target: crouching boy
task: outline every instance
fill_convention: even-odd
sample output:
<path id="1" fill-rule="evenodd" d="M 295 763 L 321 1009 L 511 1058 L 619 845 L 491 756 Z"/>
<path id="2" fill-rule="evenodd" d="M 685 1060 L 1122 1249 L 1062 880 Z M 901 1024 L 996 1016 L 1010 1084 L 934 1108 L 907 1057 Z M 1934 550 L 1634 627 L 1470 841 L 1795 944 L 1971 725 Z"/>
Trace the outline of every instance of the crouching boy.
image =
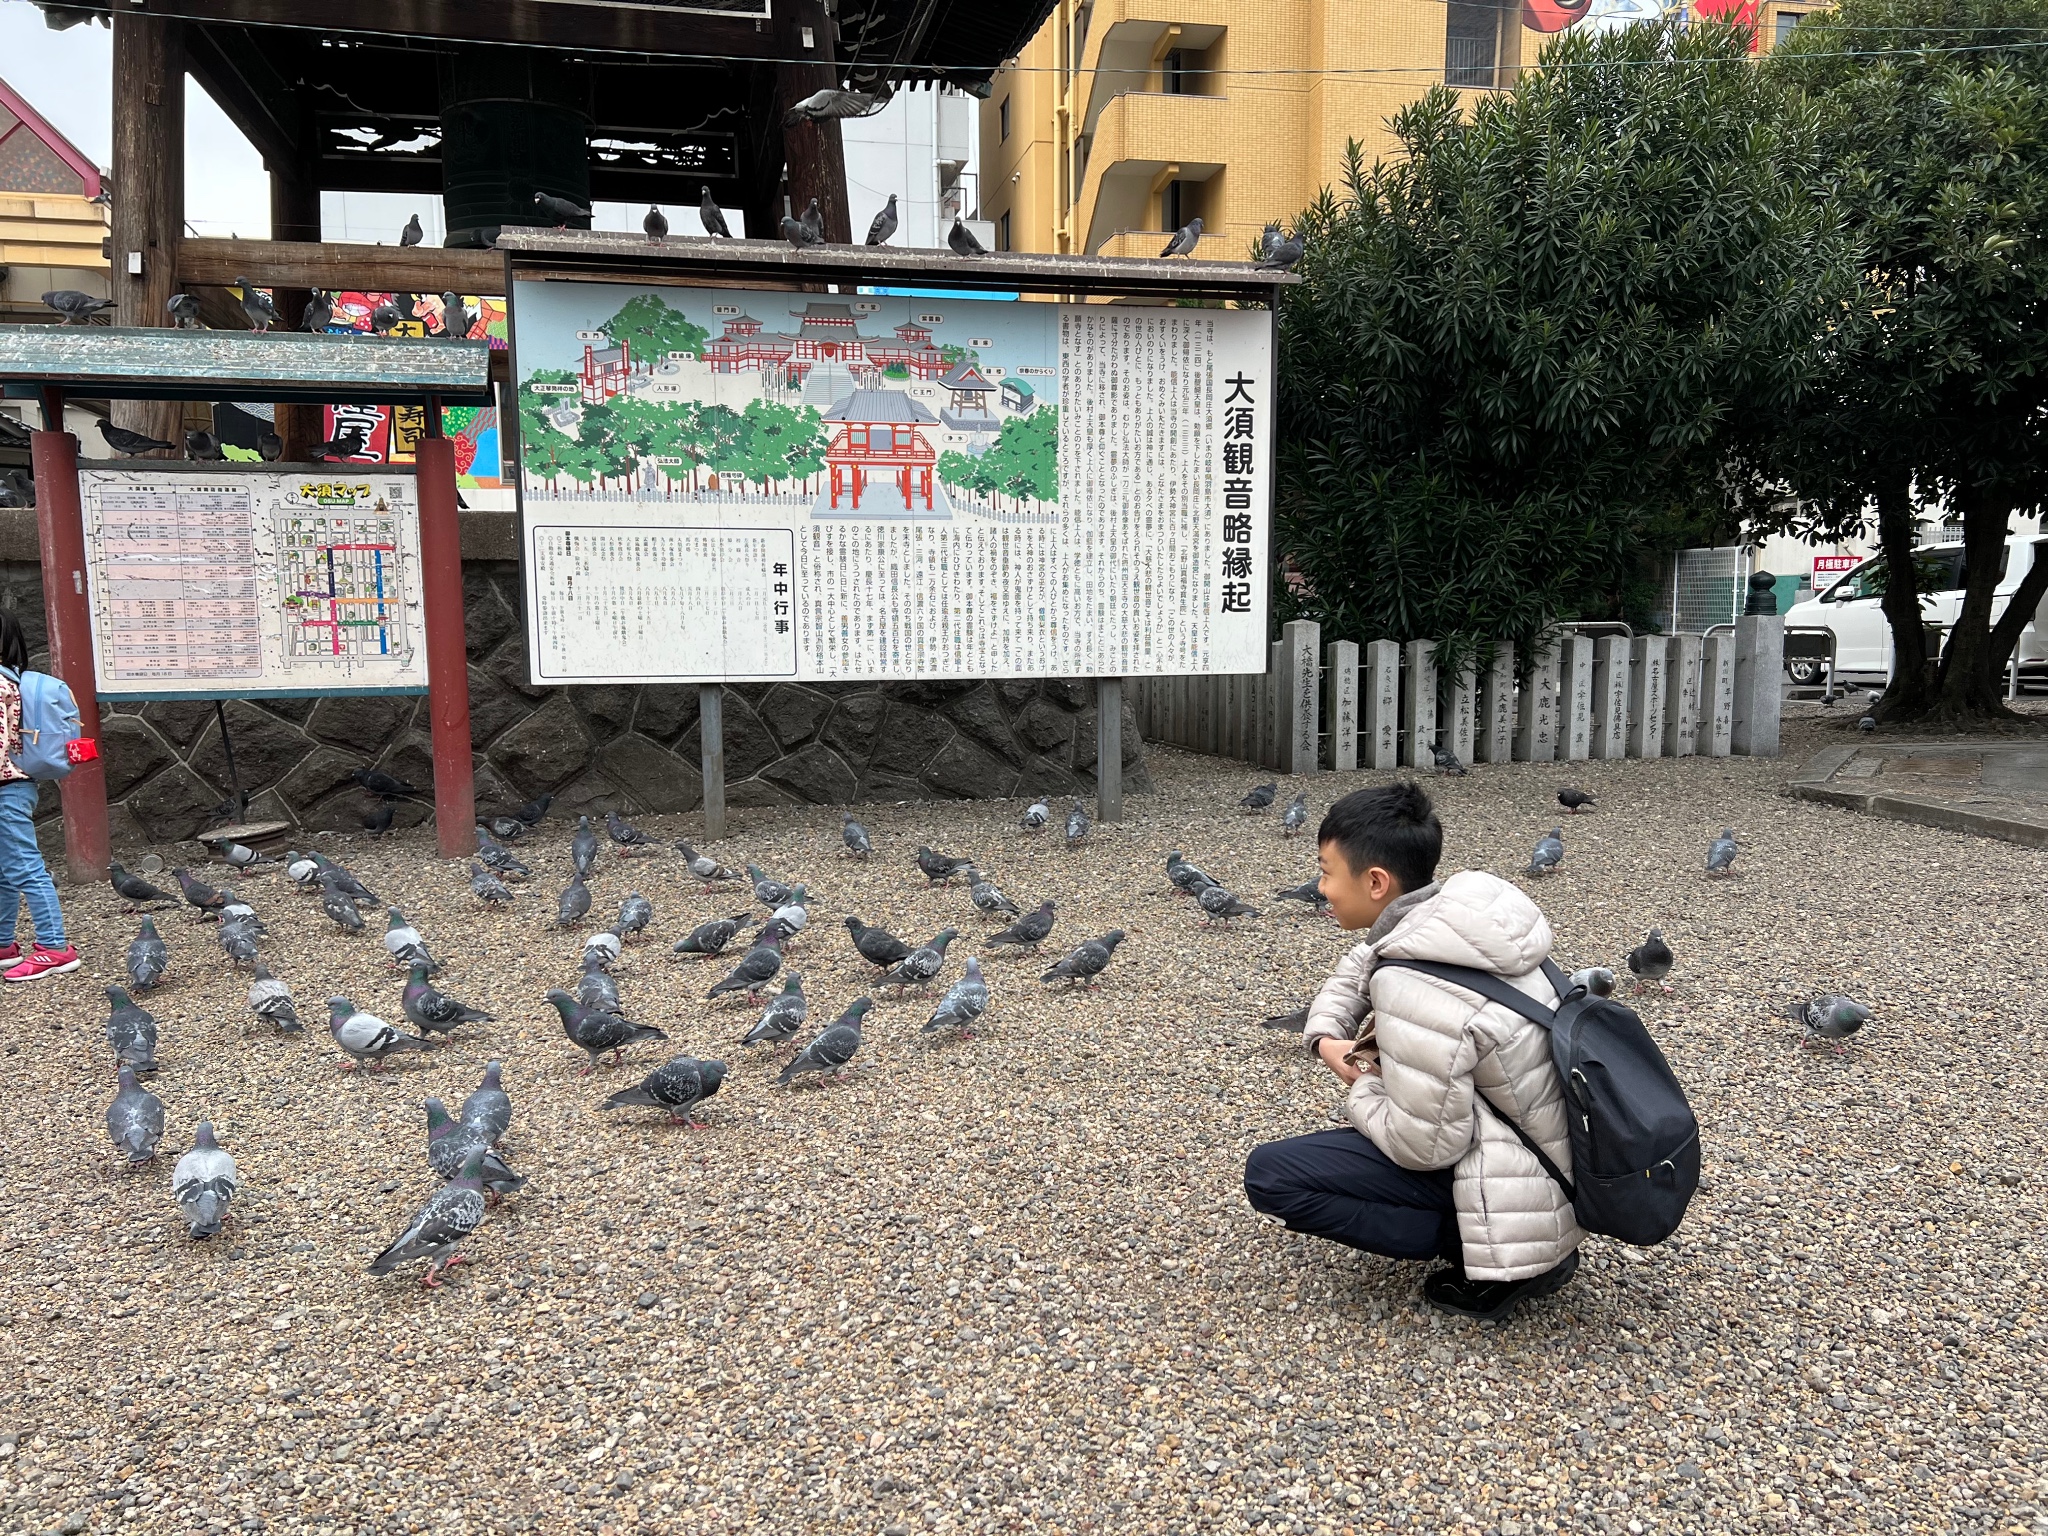
<path id="1" fill-rule="evenodd" d="M 1304 1045 L 1350 1087 L 1345 1110 L 1350 1126 L 1261 1145 L 1249 1157 L 1244 1180 L 1250 1204 L 1291 1228 L 1395 1259 L 1448 1260 L 1424 1281 L 1424 1297 L 1443 1311 L 1481 1319 L 1502 1318 L 1519 1303 L 1558 1292 L 1575 1273 L 1581 1233 L 1567 1197 L 1509 1127 L 1510 1118 L 1570 1177 L 1566 1108 L 1545 1029 L 1497 1003 L 1418 970 L 1383 963 L 1394 959 L 1490 970 L 1547 1008 L 1559 1001 L 1542 968 L 1553 946 L 1550 925 L 1523 890 L 1490 874 L 1467 870 L 1437 881 L 1443 831 L 1426 794 L 1411 782 L 1349 793 L 1331 808 L 1318 833 L 1322 893 L 1344 929 L 1366 933 L 1315 996 L 1304 1031 Z"/>

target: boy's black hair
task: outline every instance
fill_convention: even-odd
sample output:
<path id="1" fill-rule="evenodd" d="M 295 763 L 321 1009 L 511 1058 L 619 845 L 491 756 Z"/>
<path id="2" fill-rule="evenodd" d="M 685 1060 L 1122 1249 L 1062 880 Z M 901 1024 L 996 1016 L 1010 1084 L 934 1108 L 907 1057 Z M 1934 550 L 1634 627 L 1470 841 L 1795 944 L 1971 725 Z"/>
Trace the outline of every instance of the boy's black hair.
<path id="1" fill-rule="evenodd" d="M 11 609 L 0 608 L 0 665 L 19 672 L 27 667 L 28 651 L 24 629 Z"/>
<path id="2" fill-rule="evenodd" d="M 1443 831 L 1427 793 L 1414 781 L 1397 781 L 1390 784 L 1354 791 L 1334 802 L 1318 830 L 1318 845 L 1334 843 L 1355 875 L 1374 865 L 1386 869 L 1399 883 L 1404 892 L 1416 890 L 1433 881 L 1443 846 Z"/>

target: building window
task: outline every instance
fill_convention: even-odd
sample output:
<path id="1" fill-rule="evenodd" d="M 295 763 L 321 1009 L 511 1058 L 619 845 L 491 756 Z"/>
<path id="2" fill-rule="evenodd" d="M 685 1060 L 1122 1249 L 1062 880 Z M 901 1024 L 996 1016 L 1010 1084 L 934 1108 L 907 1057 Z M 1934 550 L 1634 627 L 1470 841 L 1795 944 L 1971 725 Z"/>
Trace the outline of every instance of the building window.
<path id="1" fill-rule="evenodd" d="M 1011 132 L 1010 98 L 1006 95 L 999 104 L 998 110 L 999 124 L 999 142 L 1006 142 Z"/>
<path id="2" fill-rule="evenodd" d="M 1446 9 L 1445 82 L 1453 87 L 1490 88 L 1496 85 L 1500 9 L 1492 4 L 1475 3 L 1471 0 L 1449 0 Z"/>
<path id="3" fill-rule="evenodd" d="M 1781 11 L 1776 14 L 1773 47 L 1782 46 L 1788 39 L 1807 13 L 1794 11 Z"/>
<path id="4" fill-rule="evenodd" d="M 997 249 L 1006 251 L 1012 249 L 1011 234 L 1011 214 L 1006 211 L 998 217 L 996 232 L 996 243 Z"/>
<path id="5" fill-rule="evenodd" d="M 1168 51 L 1161 59 L 1162 90 L 1168 94 L 1195 95 L 1209 94 L 1209 55 L 1207 50 L 1176 48 Z"/>

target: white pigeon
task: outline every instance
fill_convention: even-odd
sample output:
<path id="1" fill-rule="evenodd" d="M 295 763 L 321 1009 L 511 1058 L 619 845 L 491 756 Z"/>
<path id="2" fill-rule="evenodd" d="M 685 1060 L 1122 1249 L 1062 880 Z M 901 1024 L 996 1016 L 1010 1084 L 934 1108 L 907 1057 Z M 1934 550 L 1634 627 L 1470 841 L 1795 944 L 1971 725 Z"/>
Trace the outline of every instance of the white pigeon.
<path id="1" fill-rule="evenodd" d="M 358 1064 L 369 1062 L 372 1069 L 388 1055 L 399 1052 L 430 1050 L 432 1046 L 430 1042 L 404 1034 L 377 1017 L 359 1009 L 345 996 L 330 997 L 330 1032 L 337 1045 Z"/>
<path id="2" fill-rule="evenodd" d="M 610 930 L 602 930 L 590 935 L 585 941 L 583 948 L 584 959 L 587 963 L 593 956 L 601 956 L 601 964 L 607 967 L 618 958 L 622 947 L 619 935 Z"/>
<path id="3" fill-rule="evenodd" d="M 315 860 L 299 855 L 295 850 L 287 853 L 288 862 L 286 868 L 287 875 L 295 883 L 307 889 L 317 889 L 319 884 L 320 866 Z"/>
<path id="4" fill-rule="evenodd" d="M 780 922 L 791 936 L 801 932 L 806 927 L 808 919 L 806 906 L 800 901 L 792 901 L 775 909 L 771 915 L 770 922 Z"/>
<path id="5" fill-rule="evenodd" d="M 194 1239 L 207 1239 L 219 1233 L 239 1184 L 234 1158 L 217 1143 L 211 1122 L 200 1122 L 195 1131 L 194 1146 L 178 1160 L 173 1173 L 173 1194 Z"/>
<path id="6" fill-rule="evenodd" d="M 1033 803 L 1023 814 L 1020 824 L 1025 831 L 1032 832 L 1043 830 L 1050 820 L 1051 811 L 1048 801 L 1041 799 Z"/>

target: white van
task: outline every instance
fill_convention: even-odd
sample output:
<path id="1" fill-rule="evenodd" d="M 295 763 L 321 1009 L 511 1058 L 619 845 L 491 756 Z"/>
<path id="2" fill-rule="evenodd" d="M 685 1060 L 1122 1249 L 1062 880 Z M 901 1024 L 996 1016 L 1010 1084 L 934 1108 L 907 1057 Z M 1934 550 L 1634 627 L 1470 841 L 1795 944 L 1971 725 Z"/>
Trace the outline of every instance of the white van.
<path id="1" fill-rule="evenodd" d="M 1881 603 L 1885 577 L 1884 561 L 1879 555 L 1850 570 L 1814 596 L 1794 604 L 1785 614 L 1786 629 L 1825 629 L 1833 632 L 1837 677 L 1888 679 L 1891 663 L 1891 636 Z M 1913 555 L 1920 572 L 1921 602 L 1927 625 L 1954 626 L 1964 597 L 1964 547 L 1959 543 L 1922 546 Z M 1994 625 L 2040 549 L 2048 547 L 2048 535 L 2030 534 L 2007 537 L 1992 611 Z M 1822 678 L 1827 646 L 1819 635 L 1786 634 L 1786 669 L 1795 683 L 1814 683 Z M 2048 616 L 2039 612 L 2023 631 L 2017 649 L 2022 678 L 2048 676 Z"/>

